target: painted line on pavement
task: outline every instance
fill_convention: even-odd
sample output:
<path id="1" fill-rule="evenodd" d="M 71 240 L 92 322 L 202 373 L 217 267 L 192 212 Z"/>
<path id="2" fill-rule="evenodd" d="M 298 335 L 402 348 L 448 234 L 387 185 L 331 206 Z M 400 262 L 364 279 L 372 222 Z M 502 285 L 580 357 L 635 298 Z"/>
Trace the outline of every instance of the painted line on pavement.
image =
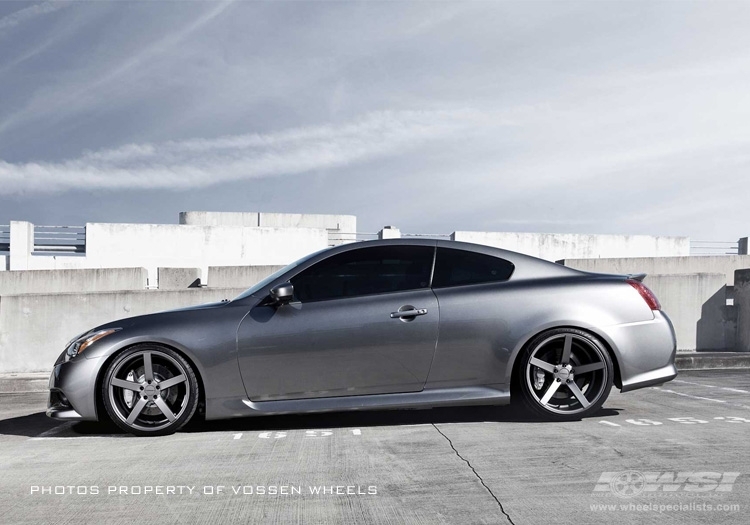
<path id="1" fill-rule="evenodd" d="M 712 385 L 675 379 L 676 380 L 671 381 L 675 383 L 680 383 L 693 385 L 700 386 L 707 388 L 715 388 L 719 389 L 733 392 L 737 393 L 750 394 L 750 391 L 746 390 L 727 387 L 723 387 Z"/>

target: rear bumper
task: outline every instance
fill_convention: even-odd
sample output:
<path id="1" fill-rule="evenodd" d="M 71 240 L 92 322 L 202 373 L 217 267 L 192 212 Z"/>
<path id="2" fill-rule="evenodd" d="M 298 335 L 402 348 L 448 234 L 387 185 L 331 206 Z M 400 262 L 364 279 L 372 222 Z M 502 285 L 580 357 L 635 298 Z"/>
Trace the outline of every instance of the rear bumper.
<path id="1" fill-rule="evenodd" d="M 620 386 L 622 393 L 670 381 L 677 376 L 677 370 L 674 364 L 676 352 L 676 339 L 673 326 L 669 318 L 664 312 L 654 310 L 654 320 L 609 326 L 605 330 L 605 337 L 611 345 L 616 355 L 620 374 Z"/>
<path id="2" fill-rule="evenodd" d="M 54 419 L 65 420 L 87 420 L 94 421 L 98 420 L 94 392 L 99 365 L 99 358 L 85 359 L 80 357 L 67 362 L 58 363 L 54 368 L 49 381 L 50 394 L 48 400 L 46 415 Z"/>

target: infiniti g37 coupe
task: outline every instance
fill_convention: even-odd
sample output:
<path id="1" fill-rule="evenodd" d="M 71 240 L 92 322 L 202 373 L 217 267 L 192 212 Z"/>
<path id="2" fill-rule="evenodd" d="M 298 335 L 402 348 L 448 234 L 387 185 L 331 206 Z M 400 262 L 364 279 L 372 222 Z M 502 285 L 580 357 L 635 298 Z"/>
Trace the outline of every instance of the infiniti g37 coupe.
<path id="1" fill-rule="evenodd" d="M 58 358 L 51 377 L 48 416 L 61 420 L 110 420 L 135 435 L 161 435 L 175 432 L 200 411 L 207 420 L 272 414 L 453 405 L 508 404 L 512 396 L 540 417 L 553 420 L 577 419 L 598 411 L 614 385 L 624 392 L 668 381 L 675 377 L 675 331 L 655 296 L 641 281 L 643 276 L 607 275 L 583 272 L 528 256 L 490 247 L 449 241 L 401 239 L 355 243 L 327 249 L 302 258 L 254 285 L 234 300 L 119 320 L 93 329 L 73 339 Z"/>

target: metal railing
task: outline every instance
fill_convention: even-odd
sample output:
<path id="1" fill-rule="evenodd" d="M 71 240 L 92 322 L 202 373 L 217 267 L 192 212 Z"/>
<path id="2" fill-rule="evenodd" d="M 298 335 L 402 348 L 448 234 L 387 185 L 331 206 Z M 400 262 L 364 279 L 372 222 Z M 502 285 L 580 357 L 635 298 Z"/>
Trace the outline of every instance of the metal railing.
<path id="1" fill-rule="evenodd" d="M 68 255 L 85 254 L 86 250 L 86 230 L 85 226 L 42 226 L 34 225 L 34 248 L 32 253 L 38 255 Z"/>
<path id="2" fill-rule="evenodd" d="M 373 240 L 378 238 L 378 233 L 350 232 L 341 232 L 337 230 L 328 230 L 328 246 L 337 246 L 343 244 L 368 240 Z"/>
<path id="3" fill-rule="evenodd" d="M 418 238 L 431 239 L 450 240 L 452 236 L 451 234 L 429 234 L 407 233 L 401 233 L 402 238 L 407 237 Z"/>
<path id="4" fill-rule="evenodd" d="M 10 250 L 10 225 L 0 225 L 0 254 L 9 254 Z"/>
<path id="5" fill-rule="evenodd" d="M 739 245 L 738 241 L 718 241 L 690 240 L 690 256 L 707 255 L 737 255 L 739 252 Z"/>

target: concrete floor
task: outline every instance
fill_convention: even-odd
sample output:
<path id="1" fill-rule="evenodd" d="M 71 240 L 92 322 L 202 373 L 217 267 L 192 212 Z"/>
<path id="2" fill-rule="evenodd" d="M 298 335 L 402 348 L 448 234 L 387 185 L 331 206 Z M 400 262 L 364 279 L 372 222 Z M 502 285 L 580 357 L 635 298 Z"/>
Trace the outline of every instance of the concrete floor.
<path id="1" fill-rule="evenodd" d="M 530 421 L 509 408 L 468 408 L 272 417 L 196 424 L 171 437 L 135 438 L 97 424 L 55 422 L 44 417 L 45 394 L 0 395 L 0 523 L 130 523 L 148 520 L 157 523 L 493 523 L 535 524 L 540 523 L 750 523 L 750 372 L 746 370 L 683 372 L 674 383 L 626 394 L 613 393 L 602 411 L 594 417 L 572 423 L 542 423 Z M 670 478 L 701 472 L 703 477 L 665 483 Z M 267 492 L 301 490 L 301 494 L 257 494 L 259 487 Z M 616 484 L 623 471 L 631 471 L 630 483 Z M 731 510 L 706 510 L 727 504 Z M 310 487 L 319 487 L 321 494 L 310 494 Z M 131 494 L 140 490 L 162 493 Z"/>

